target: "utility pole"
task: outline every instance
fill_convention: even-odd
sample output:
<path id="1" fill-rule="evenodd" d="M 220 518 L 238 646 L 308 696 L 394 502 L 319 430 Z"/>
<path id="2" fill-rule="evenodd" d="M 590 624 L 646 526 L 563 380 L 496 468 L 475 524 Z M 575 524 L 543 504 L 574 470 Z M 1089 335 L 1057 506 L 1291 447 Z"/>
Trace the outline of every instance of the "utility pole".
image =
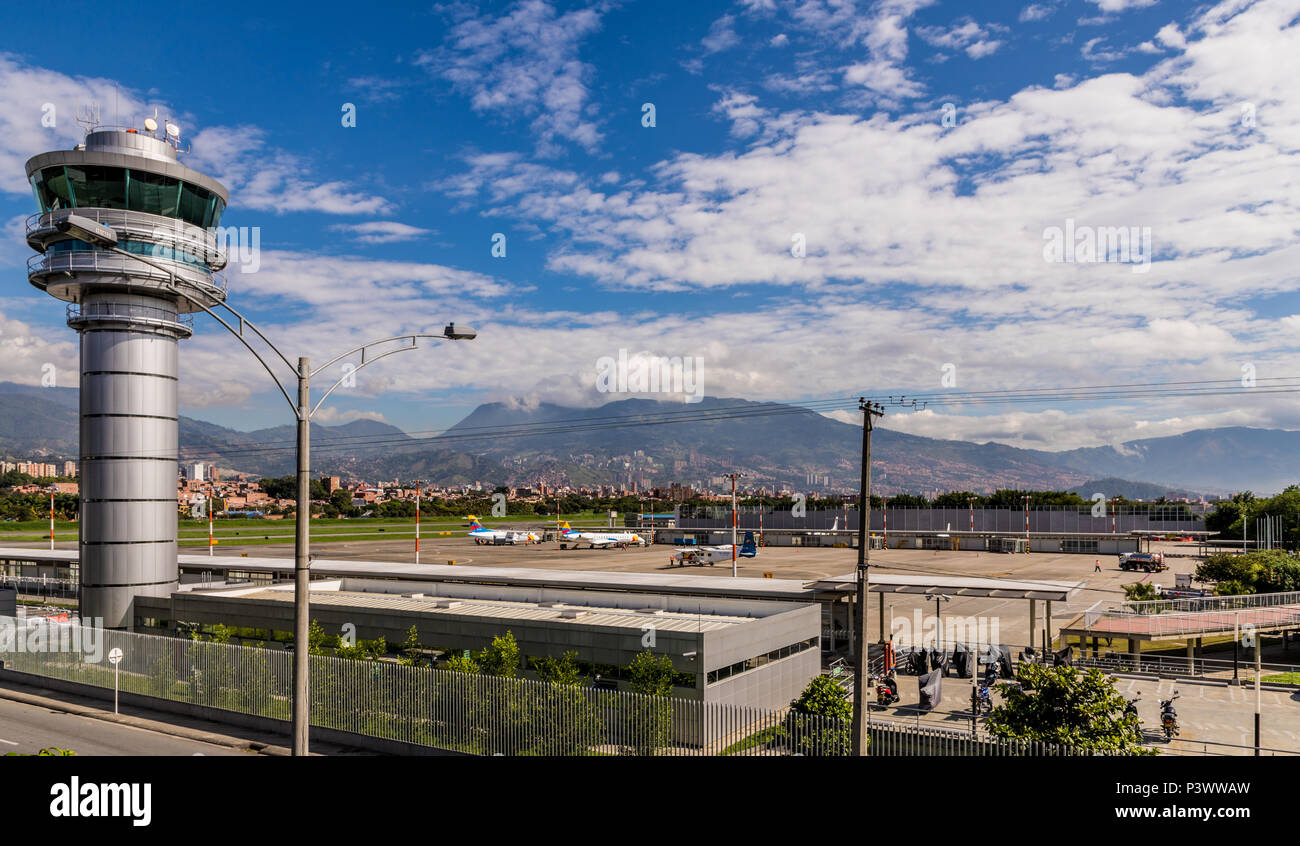
<path id="1" fill-rule="evenodd" d="M 1256 697 L 1254 719 L 1255 756 L 1259 757 L 1261 748 L 1261 656 L 1262 636 L 1257 630 L 1254 634 L 1255 670 L 1255 691 Z"/>
<path id="2" fill-rule="evenodd" d="M 50 490 L 50 550 L 53 551 L 55 547 L 55 525 L 54 502 L 54 495 L 55 489 L 52 483 Z"/>
<path id="3" fill-rule="evenodd" d="M 420 480 L 417 479 L 415 484 L 416 496 L 415 523 L 415 545 L 414 562 L 417 566 L 419 562 L 420 520 Z"/>
<path id="4" fill-rule="evenodd" d="M 883 415 L 883 406 L 860 397 L 859 407 L 863 414 L 863 437 L 859 510 L 857 582 L 854 633 L 855 660 L 853 698 L 852 755 L 863 756 L 870 742 L 865 716 L 867 706 L 866 693 L 866 670 L 868 662 L 865 635 L 867 620 L 867 598 L 869 555 L 869 540 L 868 533 L 870 504 L 871 438 L 875 418 Z"/>
<path id="5" fill-rule="evenodd" d="M 734 472 L 729 475 L 731 479 L 732 519 L 732 574 L 735 578 L 738 574 L 737 549 L 737 515 L 736 492 L 736 480 L 737 476 L 747 476 L 743 473 L 738 474 Z"/>
<path id="6" fill-rule="evenodd" d="M 213 514 L 215 495 L 215 485 L 210 482 L 209 491 L 209 498 L 207 503 L 208 529 L 208 543 L 209 557 L 212 557 L 214 553 L 213 548 L 214 544 L 213 529 Z"/>

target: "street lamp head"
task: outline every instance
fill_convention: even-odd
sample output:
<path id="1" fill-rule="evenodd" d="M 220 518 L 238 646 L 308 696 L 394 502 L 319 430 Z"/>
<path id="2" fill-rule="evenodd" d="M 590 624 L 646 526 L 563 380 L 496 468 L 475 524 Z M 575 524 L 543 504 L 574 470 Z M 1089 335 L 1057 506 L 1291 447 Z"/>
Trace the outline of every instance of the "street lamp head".
<path id="1" fill-rule="evenodd" d="M 472 327 L 463 327 L 457 328 L 454 323 L 449 323 L 444 330 L 443 336 L 448 339 L 457 340 L 470 340 L 475 338 L 477 333 Z"/>
<path id="2" fill-rule="evenodd" d="M 54 222 L 56 230 L 78 240 L 100 247 L 115 247 L 118 242 L 117 232 L 112 228 L 80 215 L 70 214 Z"/>

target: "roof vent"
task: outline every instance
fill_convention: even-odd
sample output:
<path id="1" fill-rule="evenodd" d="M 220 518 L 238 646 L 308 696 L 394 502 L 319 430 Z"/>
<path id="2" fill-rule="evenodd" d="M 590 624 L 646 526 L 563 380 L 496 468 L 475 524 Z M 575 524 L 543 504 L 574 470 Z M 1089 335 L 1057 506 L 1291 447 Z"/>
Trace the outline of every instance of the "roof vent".
<path id="1" fill-rule="evenodd" d="M 407 594 L 402 594 L 403 598 L 414 599 L 425 599 L 425 593 L 409 593 Z"/>
<path id="2" fill-rule="evenodd" d="M 561 610 L 559 613 L 559 619 L 580 619 L 590 614 L 590 612 L 584 609 L 574 608 Z"/>
<path id="3" fill-rule="evenodd" d="M 539 608 L 554 608 L 556 609 L 564 607 L 564 603 L 559 601 L 545 601 L 537 603 Z"/>
<path id="4" fill-rule="evenodd" d="M 434 603 L 434 608 L 445 609 L 450 609 L 459 607 L 462 603 L 458 600 L 443 599 L 445 600 L 439 600 Z"/>
<path id="5" fill-rule="evenodd" d="M 651 615 L 662 615 L 665 609 L 648 607 L 644 608 L 636 609 L 636 613 Z"/>

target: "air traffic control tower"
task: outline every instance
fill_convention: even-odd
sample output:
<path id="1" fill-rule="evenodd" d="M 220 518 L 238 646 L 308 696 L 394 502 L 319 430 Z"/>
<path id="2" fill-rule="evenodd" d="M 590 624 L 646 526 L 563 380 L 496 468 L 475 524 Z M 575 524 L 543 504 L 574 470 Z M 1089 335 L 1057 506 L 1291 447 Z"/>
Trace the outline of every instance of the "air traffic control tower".
<path id="1" fill-rule="evenodd" d="M 162 131 L 152 118 L 140 128 L 93 128 L 75 149 L 46 152 L 25 163 L 40 211 L 27 220 L 26 242 L 39 253 L 28 262 L 30 284 L 67 303 L 67 323 L 80 334 L 80 612 L 83 618 L 102 618 L 106 628 L 131 628 L 133 596 L 168 596 L 177 586 L 178 341 L 191 335 L 195 299 L 210 307 L 225 299 L 224 283 L 217 273 L 225 266 L 214 235 L 228 199 L 228 190 L 214 179 L 179 164 L 179 130 L 169 122 Z M 134 255 L 112 252 L 111 241 L 84 239 L 86 232 L 68 224 L 88 220 L 114 230 L 117 249 Z"/>

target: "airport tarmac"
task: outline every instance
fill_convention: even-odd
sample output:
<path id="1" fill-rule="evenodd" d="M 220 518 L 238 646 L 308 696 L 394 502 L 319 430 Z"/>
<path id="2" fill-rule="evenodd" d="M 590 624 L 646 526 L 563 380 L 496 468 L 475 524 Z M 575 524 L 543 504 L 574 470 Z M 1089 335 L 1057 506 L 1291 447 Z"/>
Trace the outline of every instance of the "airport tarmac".
<path id="1" fill-rule="evenodd" d="M 1076 582 L 1084 585 L 1068 603 L 1052 603 L 1052 633 L 1101 599 L 1123 599 L 1122 585 L 1145 579 L 1172 588 L 1176 572 L 1193 572 L 1197 559 L 1169 557 L 1170 571 L 1150 575 L 1119 570 L 1117 556 L 1055 553 L 1002 554 L 991 552 L 901 549 L 871 550 L 870 563 L 873 571 L 922 576 L 926 574 Z M 701 575 L 723 579 L 732 577 L 729 560 L 710 566 L 677 567 L 669 563 L 676 546 L 660 545 L 622 549 L 560 549 L 556 542 L 522 545 L 478 545 L 466 537 L 437 537 L 421 540 L 421 564 L 445 564 L 451 561 L 463 565 Z M 755 559 L 738 558 L 737 576 L 755 578 L 770 573 L 773 578 L 809 581 L 852 574 L 857 564 L 857 550 L 846 547 L 763 547 Z M 1021 600 L 955 597 L 942 604 L 942 617 L 982 617 L 997 624 L 999 642 L 1017 645 L 1029 643 L 1028 602 Z M 311 550 L 315 558 L 401 562 L 414 562 L 413 539 L 312 543 Z M 893 594 L 887 598 L 887 616 L 912 619 L 914 610 L 933 616 L 936 604 L 913 595 Z M 289 557 L 285 545 L 239 546 L 238 551 L 252 557 Z M 869 602 L 868 634 L 873 640 L 879 631 L 877 598 Z M 1167 544 L 1165 552 L 1195 552 L 1195 545 Z M 1036 627 L 1041 634 L 1047 609 L 1039 601 Z M 1102 572 L 1094 572 L 1094 562 L 1100 562 Z"/>

